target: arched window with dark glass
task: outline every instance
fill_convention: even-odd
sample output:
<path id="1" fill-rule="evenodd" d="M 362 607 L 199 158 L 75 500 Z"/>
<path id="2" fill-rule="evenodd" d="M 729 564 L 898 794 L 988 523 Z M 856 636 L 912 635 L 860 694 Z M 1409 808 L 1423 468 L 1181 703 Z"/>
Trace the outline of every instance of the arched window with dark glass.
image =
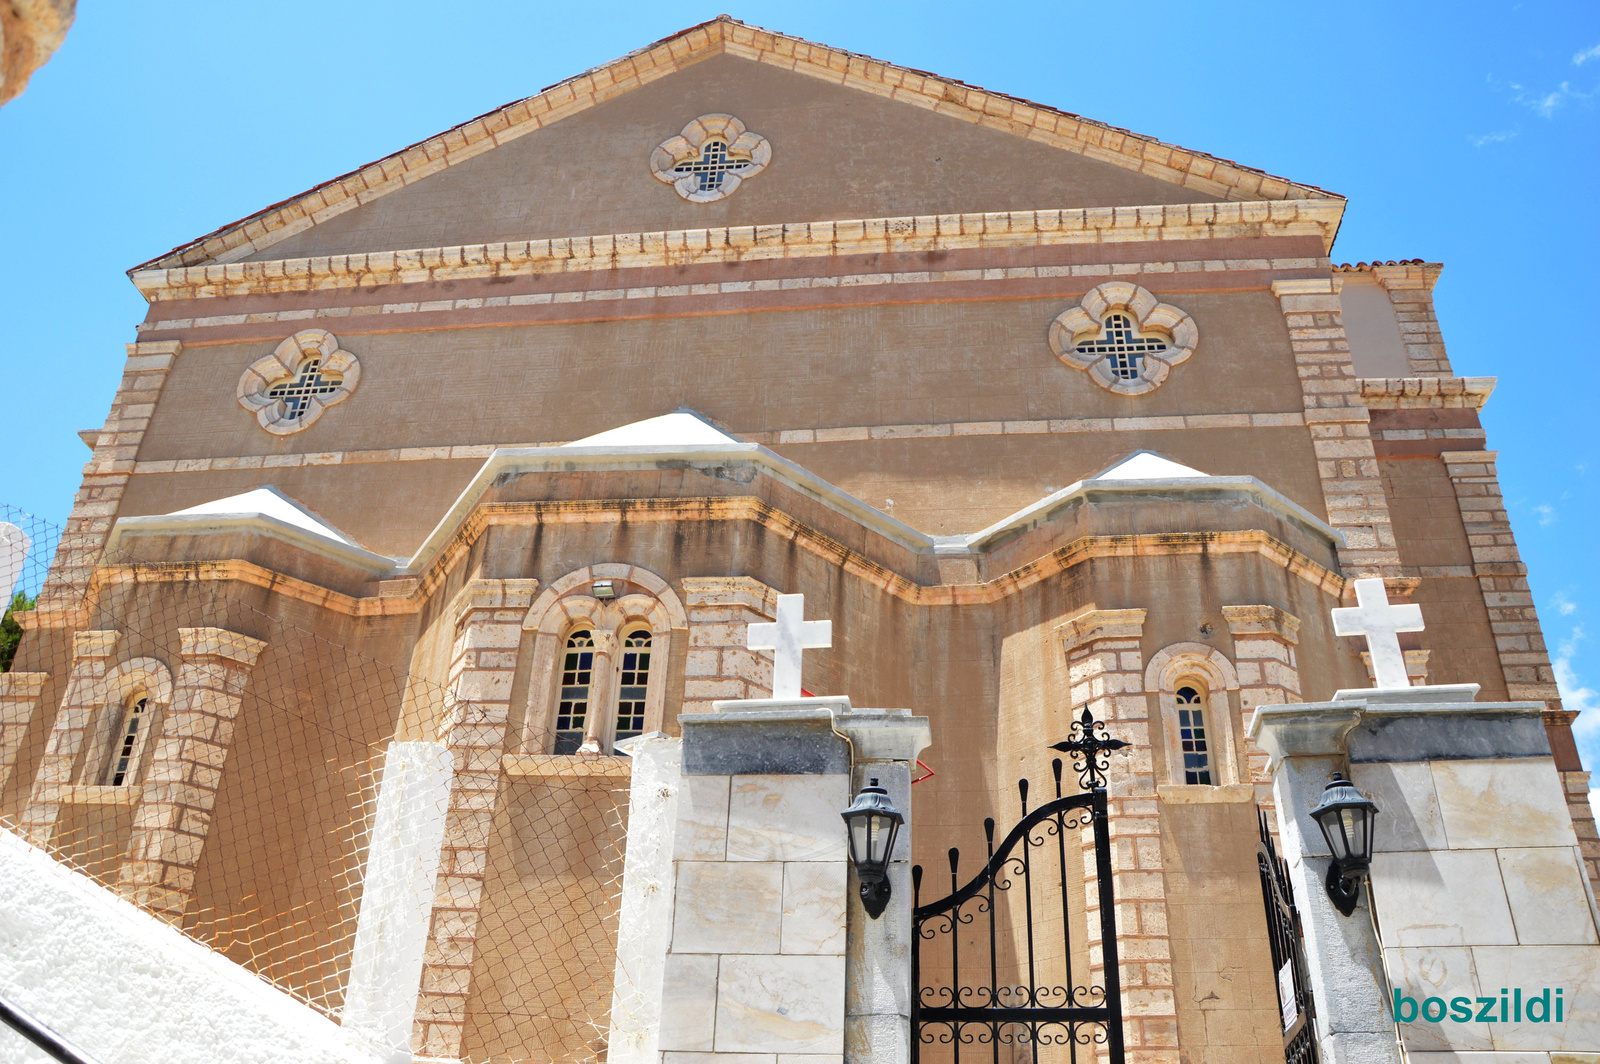
<path id="1" fill-rule="evenodd" d="M 141 731 L 148 725 L 148 697 L 142 693 L 130 701 L 124 713 L 121 725 L 116 737 L 116 744 L 106 775 L 106 785 L 121 786 L 130 781 L 137 769 L 135 754 L 140 748 Z"/>
<path id="2" fill-rule="evenodd" d="M 559 700 L 556 717 L 554 754 L 572 754 L 577 752 L 584 742 L 590 711 L 590 697 L 593 680 L 594 644 L 593 633 L 587 629 L 578 629 L 569 634 L 564 652 Z"/>
<path id="3" fill-rule="evenodd" d="M 1182 768 L 1185 784 L 1212 784 L 1212 779 L 1205 715 L 1205 698 L 1195 686 L 1185 685 L 1178 688 L 1176 696 Z"/>
<path id="4" fill-rule="evenodd" d="M 651 662 L 651 633 L 647 630 L 636 630 L 623 639 L 618 705 L 615 723 L 614 742 L 637 736 L 643 732 L 645 724 L 646 702 Z"/>

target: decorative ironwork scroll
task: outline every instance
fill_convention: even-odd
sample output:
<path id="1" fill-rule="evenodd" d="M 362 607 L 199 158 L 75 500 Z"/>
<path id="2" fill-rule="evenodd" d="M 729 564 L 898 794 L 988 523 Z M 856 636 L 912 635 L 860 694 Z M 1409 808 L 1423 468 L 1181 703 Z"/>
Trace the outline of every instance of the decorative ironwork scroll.
<path id="1" fill-rule="evenodd" d="M 921 903 L 922 867 L 913 867 L 912 1004 L 912 1064 L 922 1064 L 923 1049 L 947 1050 L 952 1064 L 960 1064 L 963 1049 L 980 1052 L 994 1064 L 1005 1061 L 1079 1060 L 1079 1046 L 1093 1046 L 1097 1060 L 1124 1064 L 1123 1035 L 1110 843 L 1101 751 L 1126 745 L 1086 728 L 1077 741 L 1090 767 L 1074 766 L 1097 784 L 1083 793 L 1062 796 L 1062 760 L 1053 760 L 1055 799 L 1028 811 L 1029 780 L 1018 781 L 1023 816 L 997 846 L 993 818 L 984 820 L 988 861 L 965 886 L 959 882 L 959 850 L 949 850 L 951 894 L 939 900 Z M 1069 882 L 1084 875 L 1083 833 L 1088 829 L 1093 837 L 1103 986 L 1091 985 L 1087 972 L 1074 973 L 1074 959 L 1087 960 L 1087 951 L 1074 952 Z"/>
<path id="2" fill-rule="evenodd" d="M 1095 719 L 1086 705 L 1079 719 L 1073 722 L 1071 730 L 1072 738 L 1050 745 L 1051 749 L 1068 753 L 1072 757 L 1073 769 L 1079 773 L 1081 788 L 1086 791 L 1104 787 L 1109 766 L 1109 752 L 1127 747 L 1129 743 L 1120 739 L 1111 738 L 1106 732 L 1104 723 Z"/>
<path id="3" fill-rule="evenodd" d="M 1259 836 L 1258 861 L 1271 953 L 1280 1005 L 1286 1064 L 1317 1064 L 1313 998 L 1309 986 L 1302 942 L 1300 918 L 1294 903 L 1286 865 L 1276 852 L 1266 816 L 1258 807 Z"/>

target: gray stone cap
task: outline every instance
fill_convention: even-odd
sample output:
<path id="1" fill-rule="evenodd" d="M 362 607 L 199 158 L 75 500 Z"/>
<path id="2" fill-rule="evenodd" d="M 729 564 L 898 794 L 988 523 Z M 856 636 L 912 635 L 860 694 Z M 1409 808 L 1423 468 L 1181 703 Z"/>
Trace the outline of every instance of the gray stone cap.
<path id="1" fill-rule="evenodd" d="M 902 709 L 852 709 L 847 697 L 715 701 L 713 712 L 679 715 L 684 738 L 684 772 L 691 775 L 793 774 L 849 772 L 853 761 L 912 761 L 932 743 L 929 719 Z"/>
<path id="2" fill-rule="evenodd" d="M 1473 702 L 1480 689 L 1479 684 L 1452 684 L 1448 685 L 1416 686 L 1401 688 L 1346 689 L 1336 691 L 1333 702 L 1361 702 L 1369 705 L 1392 704 L 1413 706 L 1420 703 L 1442 703 L 1457 704 Z"/>
<path id="3" fill-rule="evenodd" d="M 1542 723 L 1543 702 L 1404 701 L 1356 699 L 1262 706 L 1252 716 L 1246 734 L 1267 752 L 1273 767 L 1286 756 L 1347 756 L 1360 761 L 1405 761 L 1550 755 Z M 1354 740 L 1359 749 L 1351 750 L 1352 734 L 1360 726 L 1362 735 Z M 1458 692 L 1474 685 L 1448 685 Z"/>

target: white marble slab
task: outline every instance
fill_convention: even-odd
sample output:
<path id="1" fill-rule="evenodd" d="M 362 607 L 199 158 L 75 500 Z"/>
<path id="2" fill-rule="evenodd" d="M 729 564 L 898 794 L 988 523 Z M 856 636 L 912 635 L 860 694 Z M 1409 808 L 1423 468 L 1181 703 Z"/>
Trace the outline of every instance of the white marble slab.
<path id="1" fill-rule="evenodd" d="M 1427 997 L 1439 997 L 1447 1003 L 1455 996 L 1474 998 L 1487 992 L 1481 990 L 1471 947 L 1408 947 L 1383 949 L 1383 955 L 1392 993 L 1395 988 L 1419 1003 L 1419 1022 L 1398 1024 L 1407 1050 L 1493 1050 L 1494 1044 L 1491 1029 L 1495 1025 L 1487 1023 L 1447 1021 L 1439 1024 L 1421 1022 L 1421 1007 Z M 1392 998 L 1384 1010 L 1392 1015 Z"/>
<path id="2" fill-rule="evenodd" d="M 1424 762 L 1355 764 L 1351 766 L 1351 781 L 1377 805 L 1380 810 L 1374 842 L 1375 852 L 1418 850 L 1442 850 L 1448 848 L 1430 763 Z"/>
<path id="3" fill-rule="evenodd" d="M 678 863 L 672 946 L 673 953 L 778 953 L 781 947 L 783 866 L 777 863 L 682 862 Z"/>
<path id="4" fill-rule="evenodd" d="M 1518 940 L 1500 875 L 1500 869 L 1493 850 L 1380 853 L 1373 855 L 1371 875 L 1383 943 L 1387 946 L 1460 946 L 1480 944 L 1512 945 Z"/>
<path id="5" fill-rule="evenodd" d="M 1494 1049 L 1508 1051 L 1567 1050 L 1593 1053 L 1600 1049 L 1600 946 L 1547 946 L 1473 947 L 1473 963 L 1485 995 L 1498 994 L 1500 988 L 1520 987 L 1526 991 L 1560 987 L 1564 992 L 1564 1023 L 1495 1023 L 1490 1025 Z"/>
<path id="6" fill-rule="evenodd" d="M 681 776 L 679 794 L 674 859 L 681 861 L 720 861 L 726 858 L 726 846 L 730 776 Z"/>
<path id="7" fill-rule="evenodd" d="M 1564 847 L 1515 848 L 1497 850 L 1502 876 L 1519 942 L 1523 944 L 1599 944 L 1577 851 Z"/>
<path id="8" fill-rule="evenodd" d="M 1550 758 L 1442 761 L 1431 762 L 1436 794 L 1450 849 L 1456 850 L 1493 847 L 1574 846 L 1576 842 L 1564 791 Z"/>
<path id="9" fill-rule="evenodd" d="M 665 958 L 659 1043 L 663 1051 L 710 1051 L 713 1047 L 719 959 L 713 955 L 692 955 L 670 954 Z"/>
<path id="10" fill-rule="evenodd" d="M 722 959 L 717 998 L 716 1045 L 719 1052 L 778 1052 L 808 1054 L 843 1054 L 844 987 L 845 970 L 844 957 L 780 956 L 727 956 Z"/>
<path id="11" fill-rule="evenodd" d="M 784 865 L 783 903 L 781 952 L 785 954 L 843 955 L 846 945 L 846 915 L 848 867 L 846 862 L 791 862 Z"/>
<path id="12" fill-rule="evenodd" d="M 843 861 L 847 859 L 846 829 L 840 814 L 850 803 L 847 775 L 753 775 L 733 777 L 730 791 L 727 854 L 728 861 Z"/>

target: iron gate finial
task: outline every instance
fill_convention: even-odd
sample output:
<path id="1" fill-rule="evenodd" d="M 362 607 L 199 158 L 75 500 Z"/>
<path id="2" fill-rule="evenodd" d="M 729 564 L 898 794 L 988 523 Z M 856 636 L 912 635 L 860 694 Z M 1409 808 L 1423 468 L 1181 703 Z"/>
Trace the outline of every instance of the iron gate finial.
<path id="1" fill-rule="evenodd" d="M 1109 766 L 1108 752 L 1131 745 L 1126 741 L 1109 737 L 1103 722 L 1095 719 L 1086 705 L 1079 719 L 1073 721 L 1071 728 L 1073 738 L 1053 744 L 1049 748 L 1071 754 L 1074 770 L 1079 773 L 1081 788 L 1086 791 L 1104 787 Z"/>

